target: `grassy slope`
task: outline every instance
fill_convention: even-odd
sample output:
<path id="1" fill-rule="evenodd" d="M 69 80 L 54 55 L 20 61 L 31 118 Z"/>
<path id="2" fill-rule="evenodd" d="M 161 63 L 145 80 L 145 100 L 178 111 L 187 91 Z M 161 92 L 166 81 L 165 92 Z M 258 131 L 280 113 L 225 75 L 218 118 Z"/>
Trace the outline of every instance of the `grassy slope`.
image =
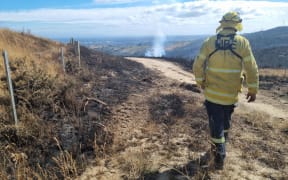
<path id="1" fill-rule="evenodd" d="M 77 66 L 77 57 L 72 48 L 28 35 L 23 35 L 9 31 L 2 30 L 1 48 L 8 48 L 11 60 L 12 73 L 20 125 L 17 131 L 10 116 L 9 99 L 4 76 L 1 83 L 0 108 L 1 115 L 0 120 L 0 179 L 26 179 L 30 177 L 37 177 L 41 179 L 63 179 L 74 178 L 83 172 L 87 165 L 87 159 L 93 161 L 100 170 L 92 173 L 91 178 L 102 178 L 119 173 L 116 177 L 132 179 L 143 178 L 149 179 L 166 175 L 174 177 L 179 175 L 175 169 L 188 176 L 186 167 L 187 159 L 192 162 L 192 172 L 191 178 L 203 177 L 207 178 L 213 177 L 213 173 L 199 167 L 199 152 L 205 152 L 209 147 L 207 133 L 207 117 L 198 94 L 193 93 L 184 85 L 178 84 L 173 81 L 161 78 L 137 63 L 116 57 L 109 56 L 81 47 L 82 69 Z M 253 174 L 258 177 L 285 178 L 287 146 L 280 146 L 282 142 L 287 144 L 287 127 L 283 125 L 286 121 L 275 119 L 281 123 L 274 124 L 264 113 L 248 113 L 244 111 L 235 114 L 235 121 L 232 133 L 233 141 L 230 146 L 234 149 L 239 149 L 233 157 L 227 160 L 233 165 L 220 175 L 225 178 L 246 178 Z M 65 47 L 67 64 L 66 68 L 67 74 L 63 76 L 58 50 L 61 46 Z M 248 134 L 242 134 L 244 128 Z M 263 172 L 263 167 L 270 171 Z M 278 88 L 273 86 L 272 90 Z"/>
<path id="2" fill-rule="evenodd" d="M 58 56 L 61 45 L 60 43 L 55 42 L 42 38 L 36 37 L 32 35 L 14 32 L 7 29 L 0 29 L 0 49 L 2 50 L 6 50 L 8 53 L 8 55 L 12 64 L 15 59 L 24 58 L 24 57 L 29 61 L 32 59 L 37 60 L 37 61 L 34 62 L 43 65 L 48 69 L 50 74 L 56 74 L 55 70 L 55 64 L 47 63 L 45 63 L 45 61 L 54 59 L 56 57 L 54 56 Z M 2 68 L 4 67 L 0 65 L 1 69 L 1 72 L 4 72 Z M 39 61 L 38 60 L 41 60 L 41 62 Z"/>
<path id="3" fill-rule="evenodd" d="M 58 139 L 56 129 L 52 130 L 58 125 L 54 125 L 47 121 L 47 115 L 53 116 L 53 114 L 61 114 L 61 97 L 59 93 L 64 91 L 65 83 L 60 83 L 64 77 L 61 71 L 60 63 L 57 63 L 59 54 L 59 48 L 64 45 L 27 34 L 21 34 L 5 29 L 0 29 L 0 48 L 8 52 L 11 70 L 12 81 L 13 83 L 19 124 L 16 129 L 11 114 L 9 94 L 7 89 L 5 71 L 3 61 L 0 66 L 1 70 L 1 76 L 0 95 L 1 101 L 0 106 L 1 116 L 0 121 L 1 125 L 0 132 L 1 146 L 0 150 L 1 158 L 1 170 L 0 175 L 1 179 L 9 179 L 17 177 L 19 179 L 35 176 L 43 177 L 47 176 L 56 176 L 57 173 L 51 175 L 48 169 L 46 172 L 47 164 L 53 153 L 57 157 L 54 153 L 58 151 L 51 152 L 51 143 L 54 137 Z"/>
<path id="4" fill-rule="evenodd" d="M 81 68 L 78 67 L 78 58 L 72 46 L 61 44 L 40 38 L 7 30 L 0 30 L 0 48 L 9 52 L 12 79 L 14 87 L 19 126 L 15 127 L 11 115 L 10 102 L 4 73 L 1 74 L 0 99 L 0 170 L 0 179 L 26 179 L 31 177 L 59 179 L 75 177 L 85 169 L 87 158 L 100 157 L 103 152 L 109 151 L 109 146 L 113 140 L 113 133 L 104 128 L 110 119 L 110 108 L 125 100 L 130 92 L 138 92 L 143 83 L 137 79 L 146 78 L 142 74 L 150 74 L 141 65 L 124 60 L 119 62 L 119 58 L 91 51 L 81 46 Z M 59 51 L 60 46 L 65 48 L 66 73 L 64 76 Z M 1 72 L 5 71 L 2 63 L 1 63 Z"/>

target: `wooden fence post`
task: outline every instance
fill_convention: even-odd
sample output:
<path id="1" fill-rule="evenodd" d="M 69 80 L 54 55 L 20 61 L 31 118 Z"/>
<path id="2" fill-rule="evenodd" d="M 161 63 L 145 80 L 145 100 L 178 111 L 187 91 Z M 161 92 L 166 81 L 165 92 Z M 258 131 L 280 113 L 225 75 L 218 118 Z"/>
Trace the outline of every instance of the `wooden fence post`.
<path id="1" fill-rule="evenodd" d="M 81 55 L 80 52 L 81 54 L 80 49 L 80 43 L 81 42 L 77 41 L 78 50 L 79 62 L 79 67 L 81 67 Z"/>
<path id="2" fill-rule="evenodd" d="M 65 68 L 65 64 L 64 53 L 64 49 L 65 48 L 61 47 L 61 57 L 63 68 L 64 74 L 66 72 Z"/>
<path id="3" fill-rule="evenodd" d="M 11 99 L 11 103 L 13 112 L 13 116 L 15 123 L 16 127 L 18 125 L 18 121 L 15 102 L 14 95 L 14 93 L 11 77 L 9 62 L 8 56 L 6 51 L 4 49 L 3 54 L 5 67 L 7 80 L 9 91 Z"/>

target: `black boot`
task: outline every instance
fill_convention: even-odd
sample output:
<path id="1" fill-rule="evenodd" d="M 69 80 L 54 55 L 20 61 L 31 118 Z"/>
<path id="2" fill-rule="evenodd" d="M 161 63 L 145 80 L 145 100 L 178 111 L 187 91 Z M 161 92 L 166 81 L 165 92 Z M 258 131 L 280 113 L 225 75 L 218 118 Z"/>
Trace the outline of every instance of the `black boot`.
<path id="1" fill-rule="evenodd" d="M 225 151 L 225 145 L 224 143 L 222 144 L 215 144 L 214 155 L 214 162 L 215 170 L 223 170 L 224 168 Z"/>
<path id="2" fill-rule="evenodd" d="M 223 170 L 224 168 L 224 158 L 222 157 L 221 156 L 218 152 L 215 156 L 214 161 L 215 170 Z"/>

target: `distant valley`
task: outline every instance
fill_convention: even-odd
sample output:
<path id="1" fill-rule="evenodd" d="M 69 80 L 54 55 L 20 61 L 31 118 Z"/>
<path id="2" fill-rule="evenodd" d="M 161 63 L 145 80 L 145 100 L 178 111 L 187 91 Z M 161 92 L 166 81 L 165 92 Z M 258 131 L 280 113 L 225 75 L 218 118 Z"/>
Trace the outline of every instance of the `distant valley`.
<path id="1" fill-rule="evenodd" d="M 85 45 L 95 50 L 118 56 L 131 56 L 142 57 L 147 56 L 147 52 L 153 51 L 155 43 L 157 47 L 163 46 L 165 53 L 155 56 L 154 57 L 160 57 L 179 58 L 188 60 L 193 59 L 195 55 L 199 50 L 201 44 L 206 37 L 207 36 L 171 36 L 165 37 L 165 40 L 163 40 L 163 43 L 157 44 L 157 36 L 156 38 L 156 42 L 154 37 L 141 37 L 113 38 L 103 38 L 89 39 L 85 39 L 79 40 Z M 158 50 L 156 46 L 156 51 L 162 51 Z M 150 55 L 153 57 L 153 53 Z"/>
<path id="2" fill-rule="evenodd" d="M 156 38 L 151 37 L 131 38 L 133 37 L 125 38 L 111 38 L 85 39 L 79 40 L 85 45 L 95 50 L 118 56 L 135 56 L 140 57 L 147 56 L 153 57 L 153 52 L 156 57 L 177 58 L 189 61 L 193 60 L 197 54 L 204 39 L 209 36 L 172 36 Z M 288 68 L 288 26 L 284 26 L 263 31 L 255 32 L 256 33 L 243 34 L 250 42 L 259 67 L 282 68 Z"/>

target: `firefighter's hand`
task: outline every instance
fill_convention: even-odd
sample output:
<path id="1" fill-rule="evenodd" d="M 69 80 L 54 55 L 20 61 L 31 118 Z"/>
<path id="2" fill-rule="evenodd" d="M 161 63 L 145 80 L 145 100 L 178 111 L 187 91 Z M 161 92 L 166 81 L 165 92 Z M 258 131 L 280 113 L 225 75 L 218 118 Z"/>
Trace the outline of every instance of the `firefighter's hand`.
<path id="1" fill-rule="evenodd" d="M 256 94 L 254 93 L 250 93 L 248 92 L 246 96 L 246 98 L 248 101 L 249 102 L 247 103 L 252 102 L 256 100 Z"/>

